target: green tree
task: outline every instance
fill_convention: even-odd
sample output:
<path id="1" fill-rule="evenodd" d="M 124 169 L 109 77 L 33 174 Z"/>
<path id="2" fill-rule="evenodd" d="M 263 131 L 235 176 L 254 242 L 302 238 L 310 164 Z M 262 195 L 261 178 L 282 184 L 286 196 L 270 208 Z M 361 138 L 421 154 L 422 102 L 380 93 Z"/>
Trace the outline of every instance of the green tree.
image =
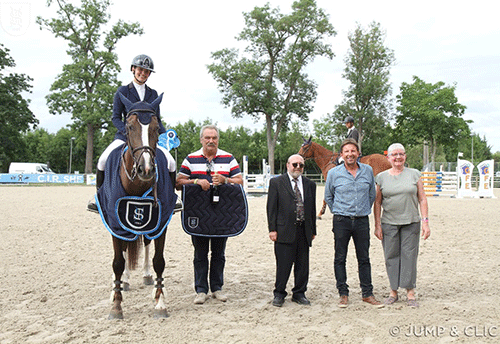
<path id="1" fill-rule="evenodd" d="M 49 156 L 49 149 L 51 145 L 52 141 L 54 135 L 49 133 L 46 129 L 42 128 L 37 129 L 32 131 L 27 132 L 24 137 L 26 149 L 27 150 L 26 157 L 27 157 L 26 161 L 42 163 L 47 163 L 53 169 L 54 165 Z"/>
<path id="2" fill-rule="evenodd" d="M 293 116 L 301 120 L 308 120 L 308 115 L 312 110 L 316 94 L 316 84 L 308 78 L 304 68 L 318 56 L 334 57 L 331 46 L 323 41 L 336 33 L 327 16 L 322 9 L 318 9 L 314 0 L 298 0 L 292 4 L 292 13 L 288 15 L 281 14 L 278 9 L 271 9 L 269 3 L 262 7 L 255 7 L 253 11 L 244 14 L 246 26 L 236 39 L 250 43 L 245 50 L 249 57 L 240 57 L 237 49 L 224 49 L 211 54 L 215 62 L 207 66 L 209 72 L 217 82 L 219 90 L 223 93 L 222 103 L 227 107 L 231 106 L 232 115 L 237 118 L 248 115 L 257 120 L 264 116 L 266 125 L 266 136 L 268 151 L 268 158 L 272 173 L 274 173 L 275 147 L 280 131 L 287 126 Z"/>
<path id="3" fill-rule="evenodd" d="M 86 130 L 87 138 L 85 173 L 91 173 L 93 165 L 94 133 L 99 130 L 110 127 L 113 97 L 118 84 L 116 76 L 120 70 L 115 52 L 116 45 L 120 39 L 131 34 L 143 34 L 139 23 L 126 23 L 120 20 L 105 32 L 111 16 L 107 13 L 110 4 L 110 0 L 81 0 L 81 6 L 77 7 L 65 0 L 47 0 L 47 7 L 55 2 L 58 8 L 57 13 L 59 18 L 45 19 L 38 17 L 37 22 L 41 27 L 68 41 L 68 55 L 72 58 L 72 63 L 63 66 L 63 70 L 51 87 L 52 93 L 46 97 L 51 114 L 71 113 L 75 128 L 82 130 Z"/>
<path id="4" fill-rule="evenodd" d="M 20 159 L 26 153 L 23 139 L 22 141 L 23 133 L 27 132 L 30 128 L 35 128 L 39 122 L 29 108 L 30 100 L 23 97 L 22 93 L 25 92 L 31 93 L 32 85 L 29 83 L 33 80 L 29 76 L 11 72 L 7 75 L 6 70 L 16 67 L 14 59 L 9 54 L 10 50 L 0 43 L 0 171 L 7 172 L 11 161 Z"/>
<path id="5" fill-rule="evenodd" d="M 466 137 L 462 137 L 456 144 L 446 147 L 445 151 L 446 155 L 447 161 L 455 161 L 459 152 L 463 152 L 463 159 L 469 160 L 476 165 L 482 161 L 492 159 L 493 155 L 491 151 L 491 147 L 487 143 L 486 137 L 481 138 L 479 134 L 472 133 L 471 136 Z"/>
<path id="6" fill-rule="evenodd" d="M 355 120 L 355 125 L 360 135 L 359 142 L 360 148 L 367 142 L 367 149 L 363 149 L 363 155 L 372 151 L 377 153 L 386 148 L 385 143 L 377 144 L 379 138 L 388 136 L 388 121 L 390 116 L 391 104 L 389 99 L 392 92 L 390 81 L 390 69 L 395 60 L 393 51 L 384 45 L 386 34 L 380 27 L 380 23 L 372 22 L 366 30 L 359 23 L 355 30 L 348 35 L 350 48 L 345 58 L 345 67 L 343 77 L 351 83 L 348 90 L 344 92 L 344 98 L 342 103 L 336 107 L 332 120 L 336 122 L 335 131 L 338 141 L 345 136 L 346 129 L 342 122 L 346 116 L 352 116 Z"/>
<path id="7" fill-rule="evenodd" d="M 395 132 L 398 136 L 400 142 L 407 145 L 414 145 L 426 142 L 430 145 L 431 153 L 431 162 L 435 162 L 436 149 L 440 144 L 446 147 L 451 147 L 455 145 L 457 141 L 466 137 L 470 137 L 470 130 L 468 126 L 468 122 L 462 118 L 466 107 L 460 104 L 455 94 L 456 86 L 447 86 L 442 82 L 438 82 L 434 84 L 426 83 L 414 75 L 412 84 L 402 83 L 400 90 L 400 94 L 396 97 L 399 104 L 397 108 L 399 112 L 396 116 L 396 121 Z"/>

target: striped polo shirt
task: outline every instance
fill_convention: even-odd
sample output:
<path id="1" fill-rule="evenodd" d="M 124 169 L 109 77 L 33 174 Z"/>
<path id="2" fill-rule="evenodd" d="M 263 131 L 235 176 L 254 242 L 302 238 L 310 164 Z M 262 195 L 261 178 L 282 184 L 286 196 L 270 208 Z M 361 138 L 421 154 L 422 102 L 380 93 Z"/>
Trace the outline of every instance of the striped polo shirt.
<path id="1" fill-rule="evenodd" d="M 227 178 L 242 174 L 237 160 L 233 156 L 233 155 L 220 149 L 217 150 L 215 158 L 210 163 L 208 160 L 203 154 L 203 148 L 188 155 L 184 160 L 178 173 L 186 176 L 190 179 L 206 179 L 212 182 L 212 177 L 210 176 L 216 172 Z"/>

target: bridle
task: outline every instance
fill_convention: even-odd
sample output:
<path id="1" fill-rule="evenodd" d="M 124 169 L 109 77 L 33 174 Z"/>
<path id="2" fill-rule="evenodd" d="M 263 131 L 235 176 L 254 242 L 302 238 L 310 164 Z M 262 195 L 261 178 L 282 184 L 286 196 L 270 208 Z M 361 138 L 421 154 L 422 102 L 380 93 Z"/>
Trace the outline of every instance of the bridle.
<path id="1" fill-rule="evenodd" d="M 153 161 L 156 161 L 156 149 L 149 146 L 142 146 L 134 148 L 133 147 L 130 141 L 130 137 L 127 130 L 127 144 L 125 148 L 122 152 L 122 163 L 126 174 L 128 179 L 132 182 L 137 176 L 137 168 L 140 160 L 144 154 L 144 153 L 148 152 L 151 154 Z M 127 150 L 130 148 L 133 161 L 133 165 L 131 175 L 128 172 L 125 164 L 124 157 Z M 136 114 L 137 110 L 134 110 L 134 112 L 129 112 L 126 117 L 128 119 L 130 115 Z M 156 112 L 148 109 L 140 110 L 144 112 L 149 112 L 153 114 Z M 138 151 L 141 151 L 138 157 L 134 154 Z M 156 170 L 155 168 L 155 173 L 157 173 Z"/>
<path id="2" fill-rule="evenodd" d="M 302 145 L 303 151 L 304 152 L 300 155 L 304 158 L 305 161 L 312 160 L 313 160 L 316 158 L 320 158 L 323 156 L 318 156 L 314 157 L 314 156 L 309 157 L 305 157 L 306 154 L 312 146 L 312 142 L 306 142 Z M 325 165 L 327 166 L 330 164 L 336 166 L 335 162 L 333 158 L 334 154 L 333 154 L 330 159 L 330 161 Z M 327 157 L 326 155 L 325 157 Z"/>

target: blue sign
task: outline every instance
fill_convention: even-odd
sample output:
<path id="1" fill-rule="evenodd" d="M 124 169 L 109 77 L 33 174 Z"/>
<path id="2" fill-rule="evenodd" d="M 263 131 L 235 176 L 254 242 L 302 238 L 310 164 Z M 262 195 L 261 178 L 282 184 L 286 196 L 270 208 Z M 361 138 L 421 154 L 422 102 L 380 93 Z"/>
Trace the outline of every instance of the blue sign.
<path id="1" fill-rule="evenodd" d="M 62 183 L 83 184 L 85 181 L 85 176 L 77 174 L 0 174 L 0 183 Z"/>

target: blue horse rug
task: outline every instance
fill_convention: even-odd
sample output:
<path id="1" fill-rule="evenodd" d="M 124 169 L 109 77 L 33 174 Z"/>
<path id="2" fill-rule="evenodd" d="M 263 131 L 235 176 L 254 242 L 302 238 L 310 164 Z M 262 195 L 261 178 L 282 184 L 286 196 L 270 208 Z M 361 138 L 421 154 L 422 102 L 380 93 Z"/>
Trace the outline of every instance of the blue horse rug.
<path id="1" fill-rule="evenodd" d="M 120 169 L 123 145 L 112 151 L 107 160 L 104 180 L 103 184 L 99 189 L 96 196 L 96 203 L 103 222 L 108 231 L 114 236 L 124 241 L 135 241 L 141 234 L 152 241 L 162 235 L 171 220 L 177 197 L 174 191 L 169 175 L 167 159 L 161 150 L 156 149 L 157 185 L 157 191 L 158 203 L 155 205 L 152 187 L 141 196 L 130 196 L 126 194 L 120 179 Z"/>
<path id="2" fill-rule="evenodd" d="M 187 234 L 198 236 L 211 237 L 229 237 L 239 235 L 246 227 L 248 220 L 248 206 L 246 196 L 242 186 L 238 184 L 225 184 L 218 186 L 219 190 L 219 202 L 213 205 L 210 198 L 210 191 L 203 191 L 199 185 L 191 184 L 184 184 L 182 192 L 182 200 L 184 207 L 182 213 L 182 227 Z"/>

